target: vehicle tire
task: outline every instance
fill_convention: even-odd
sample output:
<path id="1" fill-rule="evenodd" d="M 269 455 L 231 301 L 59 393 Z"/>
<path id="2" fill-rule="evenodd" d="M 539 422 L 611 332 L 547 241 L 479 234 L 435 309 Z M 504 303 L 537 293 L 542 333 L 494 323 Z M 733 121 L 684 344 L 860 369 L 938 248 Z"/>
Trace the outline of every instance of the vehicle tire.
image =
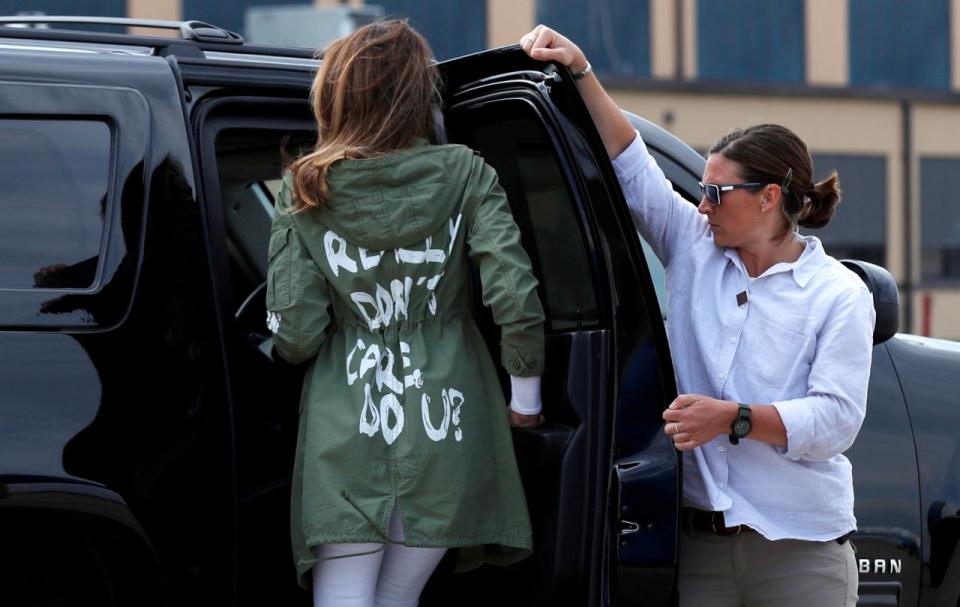
<path id="1" fill-rule="evenodd" d="M 76 605 L 155 607 L 163 604 L 161 581 L 148 548 L 120 526 L 85 515 L 5 508 L 0 511 L 0 585 L 3 593 L 2 604 L 6 606 L 45 607 Z"/>

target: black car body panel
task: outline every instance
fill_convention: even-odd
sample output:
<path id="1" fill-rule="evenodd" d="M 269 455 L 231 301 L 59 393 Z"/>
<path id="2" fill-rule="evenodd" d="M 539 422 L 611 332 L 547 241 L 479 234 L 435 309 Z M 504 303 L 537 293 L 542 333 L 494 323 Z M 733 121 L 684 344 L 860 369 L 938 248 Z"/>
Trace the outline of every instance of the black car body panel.
<path id="1" fill-rule="evenodd" d="M 960 412 L 955 391 L 960 375 L 960 346 L 954 342 L 899 334 L 886 344 L 903 389 L 904 398 L 909 405 L 909 422 L 912 428 L 919 476 L 919 512 L 923 569 L 920 594 L 924 604 L 950 604 L 960 593 L 960 472 L 960 448 L 958 444 L 958 429 L 960 425 Z M 890 428 L 891 436 L 896 432 Z"/>
<path id="2" fill-rule="evenodd" d="M 176 81 L 166 60 L 154 57 L 59 53 L 16 51 L 16 60 L 2 63 L 0 111 L 7 120 L 19 115 L 50 119 L 107 121 L 111 130 L 111 177 L 104 204 L 104 239 L 99 260 L 73 260 L 47 272 L 33 289 L 0 290 L 0 384 L 6 386 L 0 407 L 3 453 L 0 463 L 5 546 L 63 546 L 64 540 L 76 539 L 74 557 L 84 574 L 57 581 L 49 559 L 42 567 L 3 569 L 17 578 L 24 605 L 72 599 L 100 602 L 105 592 L 122 604 L 154 604 L 161 597 L 196 596 L 204 601 L 232 600 L 234 491 L 231 413 L 226 399 L 221 346 L 211 296 L 201 211 L 194 196 L 193 163 Z M 31 172 L 4 177 L 40 186 L 52 176 L 41 162 Z M 147 588 L 119 583 L 138 554 Z M 125 529 L 122 544 L 137 547 L 122 551 L 98 542 L 105 529 Z M 78 275 L 94 277 L 88 289 L 65 288 Z M 45 508 L 24 509 L 25 494 L 49 503 Z M 41 92 L 32 97 L 18 92 L 23 86 Z M 51 234 L 33 233 L 23 237 L 43 240 Z M 63 528 L 78 530 L 70 536 L 57 537 Z M 27 197 L 9 204 L 31 204 Z"/>
<path id="3" fill-rule="evenodd" d="M 100 211 L 104 237 L 93 255 L 22 268 L 13 285 L 0 283 L 0 491 L 0 577 L 14 606 L 73 602 L 127 605 L 309 604 L 309 595 L 296 587 L 287 535 L 290 483 L 302 369 L 272 361 L 264 349 L 263 238 L 270 220 L 270 191 L 284 158 L 311 146 L 315 135 L 308 96 L 316 65 L 307 51 L 108 34 L 6 29 L 0 32 L 0 121 L 32 120 L 36 130 L 81 122 L 80 129 L 109 161 Z M 443 62 L 445 130 L 436 139 L 471 145 L 498 170 L 533 262 L 548 317 L 544 426 L 513 433 L 534 527 L 535 555 L 514 566 L 454 575 L 448 558 L 424 592 L 422 604 L 503 605 L 669 605 L 674 603 L 680 483 L 679 457 L 662 430 L 661 412 L 677 392 L 658 294 L 659 272 L 641 245 L 600 139 L 566 69 L 532 61 L 514 46 Z M 956 605 L 960 589 L 957 432 L 960 410 L 950 399 L 960 371 L 960 347 L 899 334 L 875 347 L 866 422 L 849 456 L 854 464 L 862 604 Z M 682 196 L 696 202 L 704 159 L 675 137 L 641 118 L 630 117 Z M 44 187 L 69 169 L 36 146 L 21 150 L 30 161 L 0 165 L 0 202 L 27 205 L 32 191 L 56 200 Z M 496 356 L 499 335 L 488 313 L 478 304 L 476 318 Z M 50 549 L 75 546 L 71 573 L 49 559 Z M 21 235 L 42 242 L 50 233 Z"/>

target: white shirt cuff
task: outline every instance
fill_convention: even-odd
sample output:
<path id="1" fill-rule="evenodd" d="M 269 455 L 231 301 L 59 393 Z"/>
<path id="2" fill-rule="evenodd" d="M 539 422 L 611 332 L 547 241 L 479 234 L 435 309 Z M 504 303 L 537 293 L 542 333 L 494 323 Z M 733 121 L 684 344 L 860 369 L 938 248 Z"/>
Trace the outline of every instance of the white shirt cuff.
<path id="1" fill-rule="evenodd" d="M 612 161 L 612 163 L 618 178 L 621 182 L 628 181 L 640 174 L 645 167 L 649 154 L 639 132 L 635 131 L 635 136 L 631 143 Z"/>
<path id="2" fill-rule="evenodd" d="M 814 419 L 808 405 L 801 398 L 787 401 L 780 401 L 772 403 L 781 417 L 787 436 L 787 449 L 778 448 L 779 453 L 790 460 L 800 460 L 809 450 L 812 442 L 814 427 Z"/>
<path id="3" fill-rule="evenodd" d="M 511 375 L 511 398 L 510 407 L 514 412 L 525 415 L 532 415 L 539 414 L 542 408 L 541 399 L 541 376 L 527 377 L 517 377 Z"/>

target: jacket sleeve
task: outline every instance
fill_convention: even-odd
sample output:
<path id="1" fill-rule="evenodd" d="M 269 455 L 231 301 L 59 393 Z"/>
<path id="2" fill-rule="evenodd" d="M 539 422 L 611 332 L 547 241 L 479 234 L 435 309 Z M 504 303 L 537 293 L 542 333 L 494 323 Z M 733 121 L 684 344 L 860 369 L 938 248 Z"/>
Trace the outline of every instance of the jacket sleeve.
<path id="1" fill-rule="evenodd" d="M 329 287 L 327 281 L 305 247 L 290 215 L 278 210 L 274 220 L 270 239 L 267 293 L 266 292 L 267 325 L 274 337 L 274 348 L 282 358 L 292 363 L 303 362 L 315 356 L 323 344 L 330 321 L 329 309 L 330 303 Z"/>
<path id="2" fill-rule="evenodd" d="M 837 300 L 818 336 L 816 351 L 809 375 L 807 396 L 796 399 L 774 402 L 786 429 L 788 444 L 786 449 L 777 448 L 783 457 L 793 460 L 824 462 L 848 449 L 853 443 L 865 417 L 867 395 L 872 358 L 875 315 L 872 296 L 863 285 Z"/>
<path id="3" fill-rule="evenodd" d="M 501 328 L 501 363 L 510 375 L 518 377 L 542 376 L 544 359 L 544 313 L 537 291 L 537 281 L 532 272 L 530 260 L 520 242 L 520 232 L 512 216 L 505 192 L 500 186 L 495 171 L 480 158 L 475 156 L 470 186 L 479 197 L 467 234 L 467 244 L 470 257 L 478 267 L 482 290 L 482 302 L 491 309 L 494 320 Z"/>

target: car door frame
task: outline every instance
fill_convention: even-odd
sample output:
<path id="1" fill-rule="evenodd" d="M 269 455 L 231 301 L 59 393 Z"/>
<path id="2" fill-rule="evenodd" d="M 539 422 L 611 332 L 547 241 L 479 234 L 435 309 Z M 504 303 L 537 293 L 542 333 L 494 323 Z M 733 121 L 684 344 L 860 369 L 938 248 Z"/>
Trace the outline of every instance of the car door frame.
<path id="1" fill-rule="evenodd" d="M 598 514 L 588 526 L 592 541 L 583 543 L 589 575 L 587 600 L 590 605 L 625 604 L 641 599 L 650 604 L 668 604 L 675 581 L 680 485 L 679 457 L 662 432 L 661 412 L 677 393 L 665 330 L 643 253 L 613 168 L 589 114 L 568 71 L 560 66 L 534 62 L 514 45 L 442 63 L 449 107 L 466 90 L 493 92 L 514 88 L 539 91 L 543 111 L 564 162 L 568 184 L 575 191 L 603 301 L 609 320 L 610 333 L 602 364 L 604 372 L 603 401 L 595 403 L 601 414 L 592 439 L 599 443 L 592 477 Z M 650 543 L 653 537 L 657 547 L 638 560 L 631 556 L 631 548 Z M 651 489 L 660 493 L 655 507 L 644 506 L 643 494 Z M 646 373 L 639 377 L 628 369 L 640 359 Z M 623 400 L 627 393 L 647 406 Z M 629 485 L 628 503 L 620 502 Z M 626 514 L 643 519 L 635 522 L 626 518 Z"/>

